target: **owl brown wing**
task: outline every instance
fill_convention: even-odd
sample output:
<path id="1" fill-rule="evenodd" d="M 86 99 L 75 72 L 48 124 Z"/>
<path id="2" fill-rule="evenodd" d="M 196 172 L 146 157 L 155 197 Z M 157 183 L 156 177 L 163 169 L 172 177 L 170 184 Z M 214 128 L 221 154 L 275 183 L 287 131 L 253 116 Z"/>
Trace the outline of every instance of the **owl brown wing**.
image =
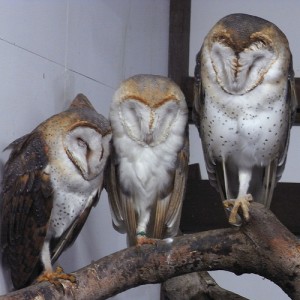
<path id="1" fill-rule="evenodd" d="M 201 136 L 201 121 L 203 117 L 203 108 L 205 104 L 205 91 L 202 85 L 201 76 L 201 58 L 203 49 L 201 49 L 197 55 L 196 61 L 196 65 L 194 75 L 195 79 L 194 88 L 194 99 L 192 115 L 193 116 L 193 120 L 200 134 L 200 137 L 202 141 L 202 145 L 204 143 L 204 139 Z M 204 155 L 205 163 L 210 183 L 215 188 L 221 193 L 221 196 L 223 196 L 227 199 L 224 195 L 224 189 L 220 187 L 219 183 L 223 181 L 217 178 L 216 169 L 219 169 L 218 163 L 212 160 L 207 150 L 209 148 L 204 145 L 202 146 Z M 219 175 L 224 175 L 222 171 Z M 223 167 L 221 163 L 221 172 Z"/>
<path id="2" fill-rule="evenodd" d="M 200 133 L 200 124 L 202 109 L 203 104 L 204 106 L 204 99 L 205 97 L 203 88 L 202 90 L 201 73 L 201 57 L 202 49 L 201 49 L 197 56 L 196 61 L 196 65 L 194 75 L 194 97 L 192 114 L 193 120 Z"/>
<path id="3" fill-rule="evenodd" d="M 289 66 L 288 83 L 288 89 L 287 91 L 286 100 L 289 104 L 290 109 L 289 122 L 287 132 L 286 141 L 283 142 L 284 147 L 281 155 L 278 162 L 277 176 L 277 180 L 279 180 L 280 179 L 285 165 L 289 143 L 290 129 L 292 126 L 296 116 L 297 108 L 298 104 L 296 92 L 294 74 L 292 62 L 292 58 Z"/>
<path id="4" fill-rule="evenodd" d="M 184 198 L 188 173 L 189 150 L 189 146 L 188 127 L 186 130 L 184 146 L 182 150 L 178 153 L 177 160 L 177 167 L 174 174 L 174 180 L 172 189 L 169 200 L 168 202 L 164 201 L 160 201 L 163 199 L 158 199 L 156 207 L 155 220 L 154 222 L 153 237 L 163 239 L 161 238 L 171 237 L 177 235 L 181 216 L 182 205 Z"/>
<path id="5" fill-rule="evenodd" d="M 105 172 L 104 181 L 104 185 L 107 192 L 112 216 L 112 220 L 114 228 L 121 233 L 125 233 L 126 229 L 123 215 L 122 210 L 121 198 L 117 173 L 117 166 L 115 160 L 115 155 L 113 147 L 111 147 L 110 156 L 108 159 Z"/>
<path id="6" fill-rule="evenodd" d="M 284 170 L 286 161 L 289 144 L 290 136 L 290 130 L 293 124 L 296 114 L 298 102 L 297 100 L 295 84 L 293 65 L 292 58 L 289 67 L 288 80 L 287 84 L 288 84 L 286 99 L 287 103 L 289 103 L 290 110 L 289 111 L 289 117 L 288 122 L 289 122 L 286 134 L 285 140 L 281 143 L 283 147 L 282 148 L 281 153 L 279 153 L 279 157 L 271 161 L 269 165 L 265 167 L 263 179 L 263 190 L 259 201 L 267 207 L 271 206 L 273 191 L 277 183 L 280 179 Z"/>
<path id="7" fill-rule="evenodd" d="M 115 160 L 115 156 L 114 151 L 112 146 L 110 157 L 107 164 L 105 180 L 105 187 L 107 191 L 108 195 L 109 201 L 112 217 L 112 221 L 114 229 L 121 233 L 127 232 L 127 242 L 128 246 L 132 246 L 136 244 L 136 228 L 137 226 L 134 203 L 134 200 L 123 191 L 120 190 L 120 187 L 118 175 L 118 166 Z"/>
<path id="8" fill-rule="evenodd" d="M 51 187 L 49 175 L 43 172 L 44 167 L 48 164 L 47 151 L 47 147 L 42 138 L 38 132 L 34 132 L 18 139 L 7 147 L 12 149 L 10 156 L 4 168 L 1 196 L 1 246 L 3 250 L 3 259 L 7 264 L 11 271 L 11 277 L 15 288 L 20 288 L 29 284 L 38 274 L 41 270 L 41 265 L 39 257 L 44 242 L 52 207 L 52 196 L 53 192 Z"/>
<path id="9" fill-rule="evenodd" d="M 201 125 L 201 121 L 203 117 L 203 108 L 205 104 L 205 93 L 204 89 L 202 85 L 201 76 L 201 59 L 203 48 L 201 48 L 196 58 L 196 65 L 194 73 L 194 100 L 192 114 L 193 120 L 199 132 L 202 143 L 204 143 L 204 139 L 201 138 Z M 207 152 L 207 147 L 204 145 L 203 149 L 205 162 L 210 182 L 218 191 L 217 180 L 215 172 L 216 164 L 210 158 Z"/>
<path id="10" fill-rule="evenodd" d="M 263 181 L 263 186 L 264 188 L 261 202 L 270 208 L 274 189 L 277 183 L 281 177 L 285 167 L 288 149 L 290 137 L 290 130 L 293 124 L 296 114 L 298 103 L 296 93 L 293 65 L 292 58 L 291 58 L 288 75 L 288 85 L 286 99 L 287 103 L 289 103 L 289 108 L 288 125 L 285 140 L 281 144 L 283 145 L 281 153 L 279 153 L 279 157 L 272 161 L 270 163 L 265 169 Z"/>

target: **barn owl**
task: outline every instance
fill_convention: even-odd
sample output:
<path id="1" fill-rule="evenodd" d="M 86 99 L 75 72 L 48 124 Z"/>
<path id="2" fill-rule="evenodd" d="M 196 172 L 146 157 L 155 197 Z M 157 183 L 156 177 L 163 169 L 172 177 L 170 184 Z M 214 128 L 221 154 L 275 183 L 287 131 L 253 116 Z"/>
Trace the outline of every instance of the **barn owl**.
<path id="1" fill-rule="evenodd" d="M 109 145 L 111 137 L 111 130 L 108 120 L 96 112 L 92 105 L 84 95 L 80 94 L 73 101 L 68 110 L 53 116 L 42 123 L 30 133 L 16 140 L 7 147 L 12 149 L 10 156 L 5 165 L 1 196 L 1 244 L 4 258 L 11 272 L 11 277 L 14 287 L 18 289 L 30 285 L 37 277 L 37 281 L 47 280 L 58 283 L 58 278 L 76 280 L 70 275 L 64 274 L 59 267 L 55 273 L 52 269 L 52 265 L 64 250 L 72 244 L 77 237 L 89 214 L 92 207 L 96 204 L 102 189 L 103 179 L 103 172 L 109 153 Z"/>
<path id="2" fill-rule="evenodd" d="M 287 39 L 281 30 L 272 23 L 258 17 L 244 14 L 232 14 L 221 19 L 210 31 L 204 40 L 202 47 L 197 56 L 197 64 L 195 70 L 195 87 L 194 120 L 201 136 L 206 165 L 210 181 L 220 193 L 226 207 L 231 210 L 229 222 L 233 224 L 240 224 L 241 220 L 237 214 L 240 206 L 245 220 L 249 219 L 249 201 L 256 201 L 270 207 L 274 187 L 281 176 L 285 165 L 289 141 L 290 130 L 295 112 L 297 103 L 295 92 L 294 75 L 292 63 L 292 57 Z"/>
<path id="3" fill-rule="evenodd" d="M 155 240 L 173 236 L 177 234 L 181 213 L 182 201 L 184 196 L 187 173 L 189 152 L 188 145 L 187 125 L 188 111 L 184 96 L 180 89 L 172 80 L 165 77 L 154 75 L 136 75 L 122 82 L 119 88 L 114 95 L 110 112 L 110 118 L 113 136 L 113 146 L 111 162 L 109 169 L 108 191 L 114 226 L 119 232 L 127 232 L 128 245 L 138 245 L 155 242 Z"/>

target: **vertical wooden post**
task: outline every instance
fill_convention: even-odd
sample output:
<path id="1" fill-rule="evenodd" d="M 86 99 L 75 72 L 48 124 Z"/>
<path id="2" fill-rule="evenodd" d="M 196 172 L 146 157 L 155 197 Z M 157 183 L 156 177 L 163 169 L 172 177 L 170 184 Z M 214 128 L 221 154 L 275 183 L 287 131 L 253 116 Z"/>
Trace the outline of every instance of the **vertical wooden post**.
<path id="1" fill-rule="evenodd" d="M 169 47 L 168 76 L 171 78 L 182 88 L 185 81 L 189 74 L 189 52 L 190 30 L 190 22 L 191 4 L 191 0 L 170 0 L 170 9 L 169 32 Z"/>

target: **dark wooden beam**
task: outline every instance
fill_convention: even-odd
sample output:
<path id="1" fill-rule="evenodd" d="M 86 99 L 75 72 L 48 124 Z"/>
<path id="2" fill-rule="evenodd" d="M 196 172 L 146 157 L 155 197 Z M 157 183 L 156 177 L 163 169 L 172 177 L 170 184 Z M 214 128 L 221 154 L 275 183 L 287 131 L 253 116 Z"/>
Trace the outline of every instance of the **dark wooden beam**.
<path id="1" fill-rule="evenodd" d="M 225 213 L 219 196 L 213 187 L 209 184 L 208 180 L 202 180 L 200 174 L 200 169 L 198 164 L 189 165 L 189 172 L 185 198 L 183 205 L 180 230 L 184 233 L 191 233 L 222 228 L 229 227 Z"/>
<path id="2" fill-rule="evenodd" d="M 189 51 L 190 29 L 190 20 L 191 4 L 191 0 L 170 0 L 170 10 L 169 33 L 169 58 L 168 67 L 169 65 L 168 76 L 171 78 L 183 89 L 185 80 L 189 75 Z"/>
<path id="3" fill-rule="evenodd" d="M 202 180 L 200 177 L 199 164 L 194 164 L 189 166 L 189 174 L 185 199 L 183 205 L 180 229 L 184 233 L 191 233 L 209 230 L 229 227 L 224 209 L 219 195 L 216 191 L 210 184 L 208 180 Z M 300 235 L 300 221 L 299 214 L 300 192 L 300 184 L 296 183 L 283 183 L 279 182 L 275 189 L 271 206 L 271 210 L 282 223 L 292 232 L 297 235 Z"/>

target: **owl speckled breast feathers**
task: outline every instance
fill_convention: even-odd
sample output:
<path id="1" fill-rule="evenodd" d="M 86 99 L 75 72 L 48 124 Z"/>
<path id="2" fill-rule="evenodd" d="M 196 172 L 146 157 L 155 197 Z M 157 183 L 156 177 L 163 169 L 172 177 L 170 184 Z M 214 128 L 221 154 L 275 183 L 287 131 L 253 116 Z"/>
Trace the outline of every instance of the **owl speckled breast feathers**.
<path id="1" fill-rule="evenodd" d="M 292 59 L 287 38 L 280 29 L 270 22 L 255 16 L 240 14 L 232 14 L 221 19 L 210 31 L 206 37 L 197 58 L 197 65 L 195 71 L 195 83 L 194 120 L 201 136 L 206 165 L 210 181 L 220 193 L 225 205 L 233 206 L 229 222 L 233 224 L 241 223 L 235 216 L 240 204 L 243 210 L 244 217 L 248 220 L 248 201 L 253 199 L 270 207 L 274 187 L 281 176 L 285 165 L 289 141 L 289 134 L 297 104 L 295 92 Z"/>
<path id="2" fill-rule="evenodd" d="M 188 111 L 184 96 L 179 87 L 170 78 L 154 75 L 136 75 L 124 81 L 116 92 L 111 105 L 110 118 L 113 135 L 113 146 L 111 163 L 108 167 L 109 172 L 107 185 L 114 226 L 119 232 L 127 232 L 129 245 L 153 242 L 158 239 L 177 235 L 180 220 L 182 203 L 185 189 L 189 156 L 187 126 Z"/>
<path id="3" fill-rule="evenodd" d="M 28 285 L 38 277 L 38 281 L 47 280 L 55 283 L 60 278 L 74 280 L 72 276 L 62 273 L 60 269 L 52 273 L 52 265 L 63 251 L 73 243 L 83 226 L 92 208 L 96 203 L 102 190 L 103 172 L 109 152 L 109 145 L 111 137 L 111 130 L 108 120 L 96 112 L 92 105 L 84 95 L 79 94 L 73 101 L 68 110 L 53 116 L 42 123 L 30 133 L 18 139 L 7 147 L 12 150 L 9 158 L 5 165 L 1 196 L 1 242 L 4 260 L 10 269 L 13 286 L 18 289 Z M 44 269 L 43 275 L 39 276 Z"/>

